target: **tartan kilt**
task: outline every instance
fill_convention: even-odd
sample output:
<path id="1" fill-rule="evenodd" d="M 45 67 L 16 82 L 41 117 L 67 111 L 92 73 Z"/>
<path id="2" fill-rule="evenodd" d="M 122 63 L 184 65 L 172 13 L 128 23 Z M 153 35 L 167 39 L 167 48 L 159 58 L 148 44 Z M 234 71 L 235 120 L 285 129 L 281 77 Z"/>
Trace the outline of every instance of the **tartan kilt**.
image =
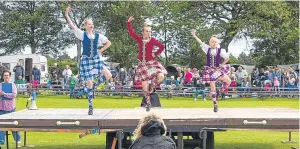
<path id="1" fill-rule="evenodd" d="M 101 59 L 99 55 L 93 56 L 95 57 L 90 57 L 83 55 L 81 58 L 81 60 L 79 66 L 80 79 L 84 81 L 92 80 L 97 77 L 98 77 L 100 73 L 101 73 L 103 69 L 107 67 L 107 64 L 103 61 L 105 60 Z"/>
<path id="2" fill-rule="evenodd" d="M 230 71 L 231 66 L 228 64 L 227 64 L 223 66 L 218 69 L 212 67 L 204 66 L 204 70 L 202 72 L 202 83 L 208 83 L 216 81 L 218 81 L 220 78 L 221 77 L 228 74 Z"/>
<path id="3" fill-rule="evenodd" d="M 167 73 L 167 72 L 165 68 L 156 60 L 150 60 L 144 64 L 141 62 L 139 62 L 139 63 L 136 70 L 135 81 L 144 81 L 149 80 L 155 77 L 160 73 L 163 73 L 165 76 Z"/>

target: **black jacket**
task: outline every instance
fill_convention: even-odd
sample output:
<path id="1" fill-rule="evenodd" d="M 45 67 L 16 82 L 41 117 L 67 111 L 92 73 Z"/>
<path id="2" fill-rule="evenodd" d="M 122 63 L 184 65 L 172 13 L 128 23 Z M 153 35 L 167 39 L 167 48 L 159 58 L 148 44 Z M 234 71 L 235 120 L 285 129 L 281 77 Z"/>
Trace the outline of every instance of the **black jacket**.
<path id="1" fill-rule="evenodd" d="M 176 149 L 176 147 L 175 143 L 170 137 L 162 135 L 163 134 L 165 133 L 165 130 L 161 122 L 154 120 L 153 120 L 149 122 L 149 123 L 142 127 L 142 134 L 143 136 L 134 141 L 132 145 L 128 148 L 131 149 Z"/>

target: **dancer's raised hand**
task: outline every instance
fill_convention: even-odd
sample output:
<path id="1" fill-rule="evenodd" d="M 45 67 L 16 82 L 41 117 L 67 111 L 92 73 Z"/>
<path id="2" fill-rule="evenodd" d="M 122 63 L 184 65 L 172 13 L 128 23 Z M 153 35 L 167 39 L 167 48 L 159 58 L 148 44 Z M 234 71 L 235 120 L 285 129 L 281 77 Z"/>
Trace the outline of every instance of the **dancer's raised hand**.
<path id="1" fill-rule="evenodd" d="M 195 35 L 196 30 L 194 29 L 192 29 L 191 33 L 194 37 Z"/>
<path id="2" fill-rule="evenodd" d="M 67 7 L 65 13 L 67 16 L 71 11 L 71 7 Z"/>
<path id="3" fill-rule="evenodd" d="M 132 16 L 131 15 L 127 21 L 128 22 L 130 22 L 134 20 L 134 17 Z"/>

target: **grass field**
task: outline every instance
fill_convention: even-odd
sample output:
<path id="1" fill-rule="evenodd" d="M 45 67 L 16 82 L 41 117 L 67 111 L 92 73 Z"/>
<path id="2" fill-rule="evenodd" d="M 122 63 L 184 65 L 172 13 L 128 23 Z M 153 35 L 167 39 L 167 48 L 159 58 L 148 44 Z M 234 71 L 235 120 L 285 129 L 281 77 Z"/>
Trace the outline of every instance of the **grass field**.
<path id="1" fill-rule="evenodd" d="M 281 141 L 288 139 L 288 132 L 251 131 L 235 131 L 222 132 L 215 132 L 215 148 L 220 149 L 289 149 L 294 146 L 299 146 L 299 132 L 292 132 L 292 139 L 298 142 L 294 144 L 282 144 Z M 34 149 L 105 149 L 105 134 L 87 136 L 81 139 L 78 138 L 79 133 L 46 132 L 29 132 L 27 139 L 28 144 L 35 145 Z M 224 101 L 220 101 L 219 104 L 220 110 L 223 108 L 242 108 L 240 107 L 257 108 L 261 107 L 268 108 L 272 107 L 283 108 L 290 108 L 299 109 L 299 99 L 288 99 L 278 98 L 276 99 L 267 99 L 263 101 L 259 99 L 229 99 Z M 69 99 L 68 96 L 45 96 L 37 98 L 37 104 L 38 108 L 87 108 L 87 100 L 83 99 Z M 118 96 L 111 97 L 99 97 L 94 100 L 94 108 L 132 108 L 137 107 L 140 103 L 140 98 L 125 97 L 121 100 Z M 190 107 L 197 108 L 212 108 L 212 102 L 209 100 L 205 102 L 200 100 L 195 103 L 192 98 L 177 97 L 170 99 L 161 98 L 162 105 L 166 108 Z M 17 110 L 25 109 L 26 99 L 28 98 L 22 97 L 17 98 Z M 13 148 L 13 142 L 10 142 L 10 148 Z M 6 148 L 4 145 L 1 149 Z M 12 140 L 11 135 L 9 140 Z"/>

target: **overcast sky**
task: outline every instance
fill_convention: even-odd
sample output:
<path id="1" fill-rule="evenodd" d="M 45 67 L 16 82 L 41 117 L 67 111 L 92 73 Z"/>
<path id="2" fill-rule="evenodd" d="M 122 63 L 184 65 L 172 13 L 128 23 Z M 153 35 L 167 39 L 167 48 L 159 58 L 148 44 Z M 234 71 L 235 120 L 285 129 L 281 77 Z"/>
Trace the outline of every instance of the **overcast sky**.
<path id="1" fill-rule="evenodd" d="M 230 44 L 229 47 L 229 53 L 231 53 L 236 57 L 238 57 L 239 54 L 243 52 L 247 53 L 248 54 L 251 47 L 251 44 L 248 40 L 248 48 L 246 47 L 247 43 L 246 45 L 246 40 L 244 39 L 240 40 L 234 42 L 233 40 Z M 71 58 L 75 57 L 77 54 L 76 50 L 76 46 L 72 46 L 72 47 L 66 49 L 66 51 Z M 29 48 L 26 48 L 24 52 L 24 54 L 29 54 L 31 53 Z"/>
<path id="2" fill-rule="evenodd" d="M 239 40 L 235 42 L 233 41 L 230 43 L 229 48 L 229 53 L 231 53 L 236 57 L 238 57 L 239 54 L 243 52 L 247 53 L 248 54 L 251 47 L 251 44 L 248 40 L 248 48 L 246 47 L 247 43 L 246 45 L 246 41 L 244 38 L 243 40 Z M 67 52 L 69 56 L 73 58 L 74 57 L 77 55 L 76 48 L 76 46 L 72 46 L 71 48 L 66 49 Z"/>

